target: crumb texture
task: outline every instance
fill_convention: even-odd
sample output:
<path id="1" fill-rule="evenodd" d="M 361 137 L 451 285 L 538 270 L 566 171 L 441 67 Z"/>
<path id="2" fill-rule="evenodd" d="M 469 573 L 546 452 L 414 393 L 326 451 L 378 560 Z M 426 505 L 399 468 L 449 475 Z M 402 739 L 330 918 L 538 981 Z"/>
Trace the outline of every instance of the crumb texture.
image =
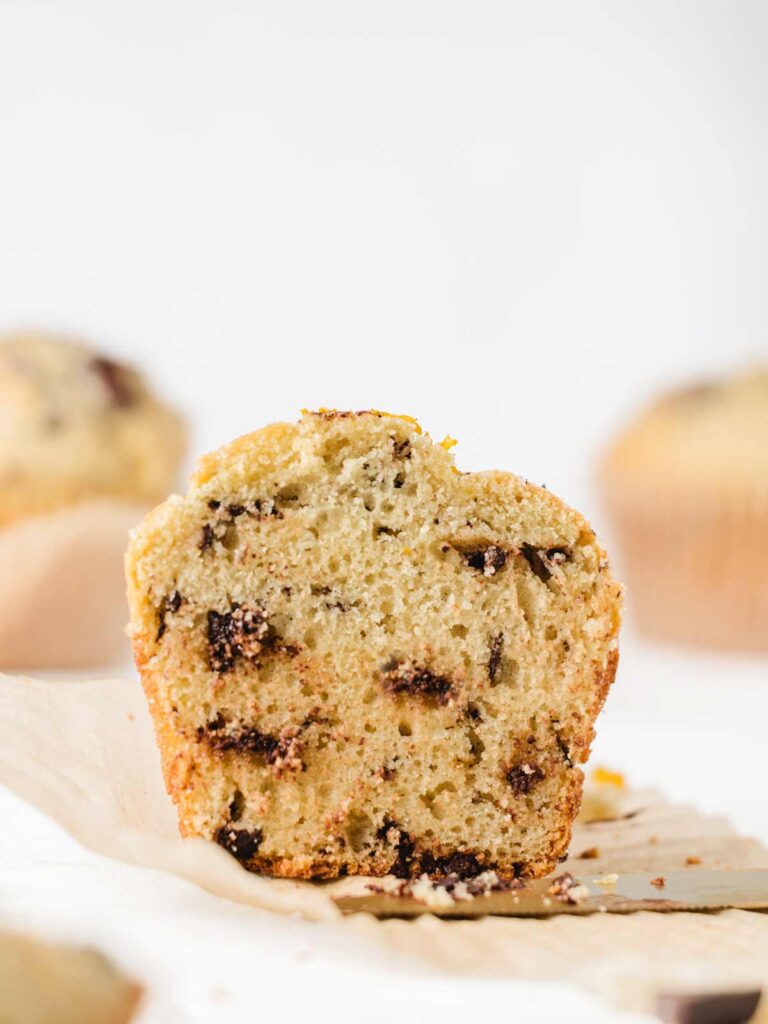
<path id="1" fill-rule="evenodd" d="M 596 718 L 615 673 L 621 594 L 589 524 L 548 492 L 507 473 L 458 474 L 449 453 L 409 420 L 381 413 L 322 412 L 251 434 L 203 459 L 187 496 L 170 498 L 135 532 L 127 558 L 132 641 L 156 726 L 167 786 L 177 805 L 182 834 L 210 837 L 251 870 L 291 877 L 335 877 L 356 874 L 469 878 L 491 870 L 505 878 L 546 874 L 566 852 Z"/>

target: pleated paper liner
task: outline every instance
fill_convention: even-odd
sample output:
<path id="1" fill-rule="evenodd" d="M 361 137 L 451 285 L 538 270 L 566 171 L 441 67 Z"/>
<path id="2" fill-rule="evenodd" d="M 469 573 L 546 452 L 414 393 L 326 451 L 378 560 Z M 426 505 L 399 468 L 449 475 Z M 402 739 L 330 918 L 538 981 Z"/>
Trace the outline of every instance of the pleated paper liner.
<path id="1" fill-rule="evenodd" d="M 130 654 L 125 634 L 126 612 L 123 560 L 130 529 L 141 521 L 147 510 L 143 505 L 111 500 L 92 500 L 53 512 L 30 517 L 0 528 L 0 670 L 106 666 Z"/>
<path id="2" fill-rule="evenodd" d="M 641 630 L 657 639 L 708 648 L 768 652 L 768 496 L 764 493 L 728 495 L 714 491 L 703 496 L 669 493 L 663 489 L 632 488 L 617 481 L 603 481 L 603 491 L 618 543 L 618 568 L 627 586 L 628 609 Z"/>

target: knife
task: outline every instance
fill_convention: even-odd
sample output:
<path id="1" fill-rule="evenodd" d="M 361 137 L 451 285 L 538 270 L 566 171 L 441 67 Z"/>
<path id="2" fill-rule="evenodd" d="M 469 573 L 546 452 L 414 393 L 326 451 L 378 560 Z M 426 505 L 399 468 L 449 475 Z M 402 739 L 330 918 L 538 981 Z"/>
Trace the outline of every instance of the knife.
<path id="1" fill-rule="evenodd" d="M 731 908 L 754 910 L 768 910 L 768 870 L 690 870 L 665 873 L 632 873 L 602 876 L 585 874 L 570 879 L 567 886 L 557 884 L 559 879 L 547 878 L 523 882 L 522 887 L 504 891 L 495 891 L 466 900 L 455 900 L 448 905 L 429 905 L 409 895 L 407 884 L 403 895 L 382 891 L 336 896 L 333 901 L 344 914 L 366 912 L 381 918 L 413 918 L 430 913 L 443 918 L 475 918 L 489 915 L 544 918 L 560 914 L 583 915 L 598 913 L 629 913 L 642 910 L 660 912 L 707 911 Z M 569 898 L 569 892 L 580 898 Z"/>

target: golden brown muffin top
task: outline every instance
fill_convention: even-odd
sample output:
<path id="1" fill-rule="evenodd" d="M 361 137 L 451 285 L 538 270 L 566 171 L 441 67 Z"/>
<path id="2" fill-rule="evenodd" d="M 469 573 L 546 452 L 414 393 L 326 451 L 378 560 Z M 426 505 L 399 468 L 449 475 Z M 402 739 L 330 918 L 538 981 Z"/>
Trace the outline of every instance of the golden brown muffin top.
<path id="1" fill-rule="evenodd" d="M 634 420 L 609 450 L 601 466 L 601 477 L 612 490 L 665 488 L 674 491 L 694 490 L 714 495 L 763 495 L 768 489 L 768 368 L 756 367 L 726 378 L 697 383 L 661 397 Z"/>
<path id="2" fill-rule="evenodd" d="M 140 373 L 73 339 L 33 332 L 22 332 L 0 337 L 0 525 L 36 512 L 48 511 L 91 498 L 110 497 L 153 504 L 163 498 L 172 487 L 184 446 L 184 427 L 179 415 L 154 396 Z"/>

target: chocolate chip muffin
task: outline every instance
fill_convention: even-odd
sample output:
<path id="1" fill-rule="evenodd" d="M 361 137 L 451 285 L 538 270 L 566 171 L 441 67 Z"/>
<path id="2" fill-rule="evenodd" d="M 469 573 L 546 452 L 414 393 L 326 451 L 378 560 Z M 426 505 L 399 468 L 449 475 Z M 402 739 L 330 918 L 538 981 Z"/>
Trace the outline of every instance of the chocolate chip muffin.
<path id="1" fill-rule="evenodd" d="M 47 512 L 90 499 L 108 497 L 151 505 L 164 498 L 172 487 L 184 447 L 184 430 L 180 417 L 152 394 L 142 376 L 131 367 L 118 363 L 83 344 L 65 338 L 37 333 L 17 333 L 0 339 L 0 527 L 40 512 Z"/>
<path id="2" fill-rule="evenodd" d="M 78 342 L 49 335 L 22 333 L 0 338 L 0 650 L 0 665 L 5 669 L 30 669 L 101 665 L 120 657 L 125 611 L 122 561 L 129 529 L 172 489 L 184 448 L 184 428 L 179 415 L 154 396 L 139 373 Z"/>
<path id="3" fill-rule="evenodd" d="M 614 525 L 629 584 L 630 608 L 640 629 L 663 640 L 734 649 L 768 651 L 768 567 L 764 553 L 768 548 L 768 369 L 754 369 L 720 379 L 695 384 L 659 398 L 624 430 L 603 457 L 600 473 L 601 485 Z"/>
<path id="4" fill-rule="evenodd" d="M 5 1024 L 126 1024 L 133 1019 L 141 997 L 141 988 L 126 977 L 96 950 L 47 943 L 29 936 L 3 931 L 0 935 L 0 1020 Z"/>
<path id="5" fill-rule="evenodd" d="M 133 536 L 127 560 L 132 643 L 156 728 L 168 790 L 177 804 L 182 835 L 212 838 L 249 869 L 278 876 L 331 879 L 345 874 L 472 875 L 491 868 L 503 876 L 542 876 L 566 853 L 596 718 L 616 671 L 621 594 L 588 522 L 548 492 L 506 472 L 458 473 L 446 445 L 435 444 L 412 419 L 375 412 L 307 412 L 298 424 L 274 424 L 203 458 L 186 497 L 174 496 L 152 513 Z"/>

